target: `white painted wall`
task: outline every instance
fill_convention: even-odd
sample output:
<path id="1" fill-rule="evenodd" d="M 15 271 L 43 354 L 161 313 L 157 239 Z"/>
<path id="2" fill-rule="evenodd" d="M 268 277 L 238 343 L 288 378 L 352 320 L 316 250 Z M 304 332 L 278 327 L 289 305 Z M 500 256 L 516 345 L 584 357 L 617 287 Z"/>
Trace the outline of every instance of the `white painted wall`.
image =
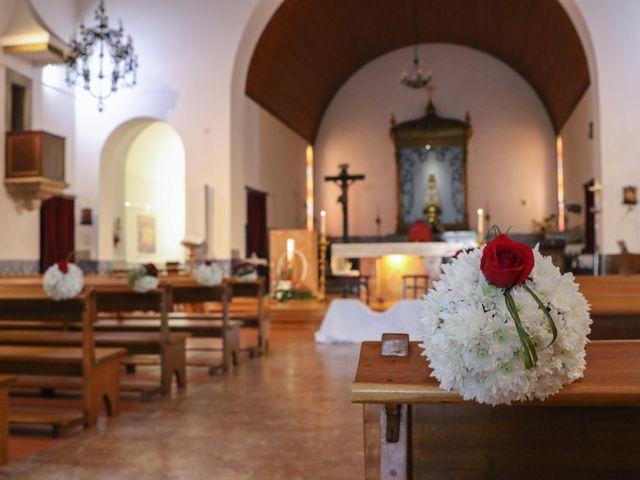
<path id="1" fill-rule="evenodd" d="M 575 0 L 588 28 L 594 48 L 596 68 L 598 77 L 598 99 L 601 158 L 600 164 L 602 189 L 602 209 L 600 235 L 602 252 L 618 253 L 617 241 L 624 240 L 630 251 L 640 252 L 640 211 L 637 207 L 630 209 L 622 204 L 622 188 L 627 185 L 640 186 L 640 137 L 637 132 L 640 121 L 640 109 L 638 105 L 640 77 L 640 63 L 633 61 L 640 50 L 640 2 L 633 0 L 615 0 L 604 2 L 597 0 Z"/>
<path id="2" fill-rule="evenodd" d="M 6 126 L 5 107 L 6 93 L 5 89 L 6 71 L 9 68 L 32 79 L 32 128 L 44 130 L 66 138 L 66 179 L 73 185 L 67 192 L 75 194 L 75 148 L 75 116 L 73 92 L 64 86 L 55 75 L 43 78 L 42 70 L 21 59 L 5 54 L 0 49 L 0 132 L 4 132 L 0 137 L 0 178 L 4 178 L 5 158 L 5 136 Z M 0 189 L 0 220 L 10 234 L 0 235 L 0 260 L 37 260 L 39 256 L 39 209 L 28 211 L 19 209 L 2 185 Z M 76 15 L 75 2 L 65 0 L 56 4 L 55 25 L 63 25 L 67 19 L 69 24 Z M 19 0 L 3 0 L 0 16 L 0 28 L 4 29 L 8 25 L 14 6 Z M 48 15 L 54 8 L 53 2 L 46 2 L 39 0 L 38 4 L 42 10 L 41 14 Z"/>
<path id="3" fill-rule="evenodd" d="M 247 186 L 267 193 L 267 224 L 269 228 L 304 228 L 306 220 L 305 203 L 305 160 L 307 142 L 277 119 L 250 99 L 246 97 L 245 112 L 244 182 Z"/>
<path id="4" fill-rule="evenodd" d="M 125 215 L 123 224 L 125 231 L 125 258 L 128 263 L 153 262 L 162 264 L 168 261 L 180 261 L 184 259 L 184 249 L 180 243 L 184 238 L 185 216 L 185 156 L 182 141 L 173 128 L 162 122 L 153 122 L 144 128 L 130 144 L 126 156 L 124 175 L 125 193 L 124 197 Z M 138 238 L 140 234 L 138 222 L 138 216 L 153 217 L 155 224 L 155 252 L 139 252 Z"/>
<path id="5" fill-rule="evenodd" d="M 108 13 L 113 20 L 121 18 L 126 31 L 133 36 L 140 61 L 139 83 L 135 90 L 123 90 L 108 100 L 103 113 L 98 113 L 93 99 L 78 90 L 76 115 L 83 120 L 77 124 L 77 156 L 82 159 L 82 176 L 77 176 L 79 204 L 97 209 L 99 199 L 95 187 L 98 183 L 100 151 L 106 139 L 117 126 L 135 117 L 148 117 L 165 121 L 175 128 L 184 142 L 187 160 L 186 173 L 186 192 L 187 198 L 186 237 L 204 239 L 204 184 L 212 184 L 216 193 L 214 219 L 214 248 L 216 257 L 228 259 L 231 248 L 231 179 L 230 128 L 231 80 L 236 51 L 247 20 L 255 5 L 254 1 L 230 2 L 223 0 L 183 0 L 178 7 L 174 0 L 110 0 L 107 5 Z M 90 24 L 95 1 L 82 0 L 81 5 Z M 100 259 L 110 260 L 101 252 L 93 252 Z"/>
<path id="6" fill-rule="evenodd" d="M 421 63 L 433 71 L 435 90 L 432 98 L 440 116 L 463 119 L 469 111 L 473 131 L 468 150 L 468 193 L 469 217 L 472 228 L 476 223 L 475 210 L 482 208 L 491 215 L 490 223 L 519 232 L 529 232 L 532 228 L 532 219 L 540 219 L 557 211 L 556 190 L 555 136 L 547 112 L 529 84 L 506 64 L 477 50 L 446 44 L 427 44 L 420 47 Z M 357 72 L 341 87 L 325 113 L 316 142 L 317 161 L 316 176 L 317 208 L 328 211 L 328 230 L 330 235 L 341 235 L 341 212 L 336 200 L 339 193 L 337 186 L 323 182 L 324 175 L 337 174 L 339 163 L 350 163 L 350 172 L 366 174 L 366 181 L 355 183 L 350 192 L 350 234 L 355 235 L 376 235 L 375 216 L 380 211 L 382 234 L 394 233 L 396 225 L 396 171 L 393 146 L 389 136 L 391 114 L 400 122 L 422 116 L 427 103 L 426 92 L 407 89 L 399 83 L 400 73 L 409 67 L 412 57 L 412 48 L 404 48 L 375 59 Z"/>
<path id="7" fill-rule="evenodd" d="M 564 170 L 565 204 L 581 204 L 584 210 L 585 201 L 583 185 L 592 179 L 597 177 L 598 162 L 596 157 L 594 100 L 593 88 L 589 88 L 584 95 L 561 130 L 560 134 L 563 140 L 564 156 Z M 584 226 L 585 211 L 580 214 L 567 213 L 568 228 Z M 590 122 L 594 122 L 594 138 L 589 138 L 589 126 Z"/>

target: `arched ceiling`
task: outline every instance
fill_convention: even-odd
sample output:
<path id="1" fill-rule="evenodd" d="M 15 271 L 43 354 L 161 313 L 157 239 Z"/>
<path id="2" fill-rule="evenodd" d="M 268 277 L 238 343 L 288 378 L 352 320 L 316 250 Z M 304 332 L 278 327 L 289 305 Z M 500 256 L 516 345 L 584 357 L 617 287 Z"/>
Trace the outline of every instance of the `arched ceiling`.
<path id="1" fill-rule="evenodd" d="M 246 90 L 247 95 L 309 141 L 313 142 L 325 111 L 338 89 L 358 69 L 378 56 L 415 43 L 439 42 L 456 44 L 478 49 L 494 56 L 511 66 L 531 84 L 545 106 L 555 129 L 559 131 L 575 107 L 590 82 L 586 55 L 572 22 L 557 0 L 416 0 L 414 17 L 414 0 L 285 0 L 269 22 L 257 44 L 249 67 Z M 413 34 L 415 16 L 417 34 Z M 429 59 L 422 59 L 427 69 Z"/>

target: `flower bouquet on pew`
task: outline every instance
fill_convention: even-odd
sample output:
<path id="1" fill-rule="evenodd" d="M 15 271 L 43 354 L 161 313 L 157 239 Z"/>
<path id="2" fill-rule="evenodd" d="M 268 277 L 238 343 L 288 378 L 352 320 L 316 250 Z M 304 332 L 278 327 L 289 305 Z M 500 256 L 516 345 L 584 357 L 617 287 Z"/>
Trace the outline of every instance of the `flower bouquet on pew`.
<path id="1" fill-rule="evenodd" d="M 219 265 L 207 260 L 203 263 L 199 265 L 196 269 L 195 275 L 197 283 L 204 286 L 213 286 L 222 283 L 224 275 L 222 269 Z"/>
<path id="2" fill-rule="evenodd" d="M 258 272 L 256 267 L 253 263 L 245 262 L 237 265 L 234 270 L 234 277 L 236 281 L 243 282 L 253 282 L 258 280 Z"/>
<path id="3" fill-rule="evenodd" d="M 441 388 L 458 392 L 464 399 L 494 405 L 534 399 L 542 400 L 558 392 L 562 387 L 582 377 L 585 366 L 585 350 L 591 322 L 588 303 L 580 292 L 572 274 L 561 274 L 550 258 L 540 255 L 537 245 L 534 249 L 512 239 L 494 226 L 495 238 L 481 248 L 460 252 L 452 262 L 443 266 L 443 276 L 423 299 L 423 311 L 419 324 L 424 352 L 433 371 L 431 375 L 439 380 Z"/>
<path id="4" fill-rule="evenodd" d="M 131 269 L 128 275 L 128 284 L 130 288 L 137 292 L 144 293 L 158 287 L 159 282 L 158 275 L 158 271 L 156 267 L 153 263 L 146 263 L 148 264 L 143 264 Z"/>
<path id="5" fill-rule="evenodd" d="M 43 277 L 43 287 L 48 296 L 56 301 L 71 298 L 79 294 L 82 290 L 84 283 L 83 272 L 78 266 L 65 260 L 62 260 L 50 266 L 46 271 Z"/>

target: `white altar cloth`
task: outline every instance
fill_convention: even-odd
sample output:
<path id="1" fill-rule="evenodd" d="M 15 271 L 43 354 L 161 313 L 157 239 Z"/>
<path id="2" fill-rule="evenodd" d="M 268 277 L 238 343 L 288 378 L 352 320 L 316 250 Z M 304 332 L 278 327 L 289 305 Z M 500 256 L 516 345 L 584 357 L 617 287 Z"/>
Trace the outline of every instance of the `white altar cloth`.
<path id="1" fill-rule="evenodd" d="M 419 340 L 417 329 L 418 320 L 421 309 L 421 300 L 401 300 L 383 313 L 374 311 L 357 299 L 336 299 L 331 302 L 319 330 L 315 334 L 316 343 L 360 343 L 364 341 L 379 341 L 383 333 L 408 333 L 411 340 Z"/>
<path id="2" fill-rule="evenodd" d="M 443 257 L 452 256 L 459 250 L 466 247 L 465 243 L 457 242 L 390 242 L 388 243 L 336 243 L 331 245 L 331 252 L 332 258 L 374 258 L 389 255 L 411 255 L 423 257 Z"/>

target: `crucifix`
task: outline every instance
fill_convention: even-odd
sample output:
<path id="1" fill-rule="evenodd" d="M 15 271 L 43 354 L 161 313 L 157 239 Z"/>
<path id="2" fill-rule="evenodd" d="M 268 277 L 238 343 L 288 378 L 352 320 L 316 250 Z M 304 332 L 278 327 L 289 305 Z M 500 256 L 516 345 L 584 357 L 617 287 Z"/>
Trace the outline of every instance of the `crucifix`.
<path id="1" fill-rule="evenodd" d="M 343 242 L 347 243 L 349 235 L 348 234 L 348 188 L 357 181 L 365 179 L 365 175 L 361 174 L 352 175 L 347 172 L 349 165 L 347 164 L 340 164 L 339 167 L 340 171 L 339 175 L 333 176 L 325 176 L 325 181 L 331 181 L 336 183 L 341 189 L 341 195 L 339 196 L 337 201 L 342 205 L 343 215 Z"/>

